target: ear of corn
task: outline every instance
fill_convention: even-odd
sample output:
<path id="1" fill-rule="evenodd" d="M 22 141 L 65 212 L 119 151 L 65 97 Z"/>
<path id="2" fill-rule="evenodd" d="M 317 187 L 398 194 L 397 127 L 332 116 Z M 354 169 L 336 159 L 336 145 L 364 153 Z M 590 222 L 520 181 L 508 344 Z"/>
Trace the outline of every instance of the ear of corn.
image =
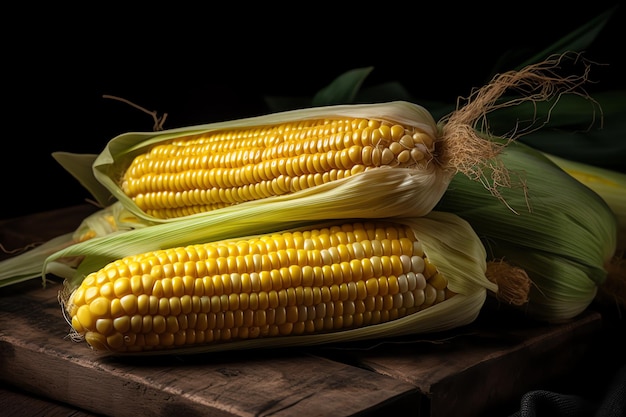
<path id="1" fill-rule="evenodd" d="M 595 301 L 600 305 L 604 305 L 621 316 L 622 312 L 626 310 L 626 174 L 612 170 L 548 154 L 544 154 L 552 161 L 577 180 L 597 193 L 608 205 L 617 217 L 618 229 L 617 242 L 614 256 L 607 268 L 608 269 L 607 278 L 600 287 Z"/>
<path id="2" fill-rule="evenodd" d="M 617 220 L 610 208 L 600 196 L 563 171 L 540 152 L 520 143 L 511 143 L 500 156 L 511 170 L 524 176 L 527 196 L 518 189 L 503 190 L 502 195 L 508 206 L 496 201 L 480 187 L 460 176 L 454 178 L 448 190 L 438 205 L 436 209 L 455 213 L 467 220 L 482 239 L 487 249 L 488 260 L 503 260 L 525 270 L 534 284 L 530 288 L 528 304 L 523 306 L 525 313 L 531 317 L 543 320 L 559 320 L 571 318 L 583 311 L 593 301 L 598 289 L 607 279 L 607 268 L 616 249 Z"/>
<path id="3" fill-rule="evenodd" d="M 605 201 L 617 217 L 619 227 L 616 252 L 621 253 L 626 252 L 626 174 L 621 172 L 616 171 L 544 153 L 544 155 L 570 175 L 595 192 Z"/>
<path id="4" fill-rule="evenodd" d="M 77 338 L 84 339 L 95 349 L 116 352 L 158 352 L 176 347 L 177 353 L 271 346 L 284 346 L 345 341 L 448 329 L 473 321 L 481 308 L 488 287 L 492 292 L 498 288 L 485 278 L 485 249 L 467 222 L 450 213 L 431 213 L 428 217 L 400 220 L 366 220 L 331 222 L 266 234 L 152 251 L 121 258 L 90 274 L 76 288 L 69 287 L 59 296 Z"/>
<path id="5" fill-rule="evenodd" d="M 421 215 L 429 212 L 443 193 L 454 171 L 435 162 L 438 129 L 433 117 L 422 107 L 406 101 L 380 104 L 345 105 L 296 110 L 262 116 L 154 133 L 128 133 L 113 139 L 94 162 L 94 176 L 135 215 L 153 222 L 163 222 L 234 205 L 270 203 L 277 197 L 313 191 L 322 197 L 339 184 L 384 169 L 401 175 L 413 185 L 411 191 L 416 202 L 408 215 Z M 365 193 L 358 199 L 366 206 L 373 199 L 386 200 L 386 196 Z"/>

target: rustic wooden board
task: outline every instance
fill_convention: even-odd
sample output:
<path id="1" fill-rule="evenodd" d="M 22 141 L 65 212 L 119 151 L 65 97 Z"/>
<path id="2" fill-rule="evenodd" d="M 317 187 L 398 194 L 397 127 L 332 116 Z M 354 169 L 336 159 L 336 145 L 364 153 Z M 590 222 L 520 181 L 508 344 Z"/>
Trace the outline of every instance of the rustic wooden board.
<path id="1" fill-rule="evenodd" d="M 48 399 L 35 396 L 30 393 L 20 390 L 12 386 L 0 383 L 0 404 L 1 416 L 6 417 L 37 416 L 54 417 L 98 417 L 99 415 L 84 411 L 72 406 Z"/>
<path id="2" fill-rule="evenodd" d="M 287 350 L 258 351 L 189 356 L 114 358 L 92 351 L 84 344 L 74 343 L 65 337 L 69 329 L 63 318 L 57 299 L 60 283 L 50 283 L 44 290 L 38 282 L 31 282 L 0 290 L 0 378 L 25 390 L 97 413 L 116 416 L 159 415 L 201 415 L 234 416 L 268 415 L 283 416 L 351 416 L 376 410 L 397 415 L 399 409 L 408 410 L 420 400 L 416 387 L 410 383 L 293 349 Z"/>
<path id="3" fill-rule="evenodd" d="M 456 416 L 461 409 L 464 417 L 482 416 L 501 409 L 504 415 L 514 412 L 523 394 L 531 390 L 540 388 L 562 376 L 571 374 L 572 369 L 583 370 L 579 363 L 592 348 L 601 328 L 601 316 L 598 312 L 588 311 L 576 318 L 559 324 L 533 323 L 508 314 L 498 315 L 482 314 L 475 323 L 455 331 L 423 338 L 415 337 L 392 341 L 372 348 L 349 351 L 347 356 L 339 350 L 335 351 L 335 360 L 348 361 L 355 365 L 414 384 L 425 397 L 421 403 L 421 414 L 433 417 Z"/>

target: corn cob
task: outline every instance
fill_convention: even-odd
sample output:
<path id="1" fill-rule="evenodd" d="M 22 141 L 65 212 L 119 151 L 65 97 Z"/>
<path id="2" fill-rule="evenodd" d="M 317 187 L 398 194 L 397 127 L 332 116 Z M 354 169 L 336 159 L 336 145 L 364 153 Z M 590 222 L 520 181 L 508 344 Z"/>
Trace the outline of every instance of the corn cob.
<path id="1" fill-rule="evenodd" d="M 76 290 L 60 297 L 75 336 L 85 339 L 93 349 L 119 352 L 144 352 L 266 338 L 332 333 L 394 321 L 432 307 L 468 291 L 468 283 L 457 283 L 456 289 L 450 287 L 446 273 L 442 272 L 428 255 L 410 223 L 365 220 L 353 222 L 345 221 L 281 232 L 153 251 L 116 260 L 87 276 Z M 466 263 L 461 268 L 479 282 L 482 290 L 491 283 L 484 282 L 484 249 L 467 224 L 455 216 L 443 214 L 439 224 L 441 230 L 455 227 L 459 245 L 468 249 L 457 262 Z M 476 312 L 469 309 L 461 320 L 472 320 Z M 432 243 L 432 252 L 441 257 L 437 244 Z M 459 274 L 458 267 L 449 267 L 452 274 Z M 432 219 L 420 219 L 426 227 Z M 449 324 L 453 319 L 438 321 Z M 414 332 L 420 326 L 410 326 Z"/>
<path id="2" fill-rule="evenodd" d="M 434 151 L 433 137 L 418 128 L 383 120 L 359 118 L 304 120 L 252 128 L 217 131 L 170 140 L 135 158 L 123 175 L 121 189 L 147 214 L 160 218 L 178 217 L 254 200 L 295 192 L 357 174 L 366 170 L 383 166 L 409 168 L 428 165 Z"/>
<path id="3" fill-rule="evenodd" d="M 463 152 L 441 152 L 438 126 L 428 111 L 416 104 L 405 102 L 332 106 L 297 110 L 238 120 L 147 134 L 131 133 L 116 137 L 94 163 L 94 175 L 110 192 L 137 216 L 156 223 L 236 205 L 272 201 L 278 197 L 302 193 L 312 189 L 321 196 L 340 183 L 349 182 L 378 170 L 401 171 L 412 187 L 413 200 L 422 202 L 417 210 L 409 208 L 402 214 L 419 215 L 428 213 L 442 195 L 452 176 L 458 169 L 451 160 L 452 155 L 474 156 L 473 163 L 478 164 L 493 156 L 495 145 L 488 141 L 481 141 L 492 153 L 473 152 L 466 139 Z M 364 206 L 370 205 L 371 198 L 366 191 L 360 196 Z"/>
<path id="4" fill-rule="evenodd" d="M 610 207 L 602 197 L 561 169 L 542 153 L 520 142 L 509 144 L 499 157 L 514 171 L 524 172 L 528 195 L 503 189 L 503 196 L 510 206 L 506 207 L 493 199 L 483 188 L 461 176 L 455 176 L 449 188 L 437 206 L 437 210 L 452 212 L 467 220 L 481 237 L 488 251 L 488 261 L 501 260 L 526 271 L 533 284 L 530 288 L 528 303 L 523 306 L 524 314 L 534 319 L 552 321 L 571 319 L 585 310 L 594 299 L 600 287 L 607 281 L 608 267 L 615 252 L 617 241 L 618 221 Z M 498 261 L 492 265 L 498 267 Z"/>

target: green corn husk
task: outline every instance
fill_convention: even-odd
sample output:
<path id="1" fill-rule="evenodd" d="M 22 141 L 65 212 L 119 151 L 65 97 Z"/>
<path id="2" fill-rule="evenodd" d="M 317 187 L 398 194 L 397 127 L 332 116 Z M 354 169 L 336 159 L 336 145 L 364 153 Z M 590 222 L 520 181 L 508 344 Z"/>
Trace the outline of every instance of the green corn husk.
<path id="1" fill-rule="evenodd" d="M 489 260 L 495 265 L 500 260 L 525 270 L 532 282 L 529 294 L 529 302 L 523 306 L 525 314 L 538 320 L 555 321 L 572 318 L 588 307 L 607 278 L 607 269 L 616 248 L 617 220 L 611 209 L 600 196 L 565 172 L 540 152 L 519 142 L 510 144 L 500 157 L 511 171 L 520 174 L 529 195 L 521 188 L 500 189 L 503 201 L 497 201 L 478 184 L 461 176 L 455 177 L 436 209 L 455 213 L 468 221 L 480 236 L 486 248 Z"/>
<path id="2" fill-rule="evenodd" d="M 613 307 L 617 307 L 617 313 L 626 309 L 626 178 L 626 174 L 612 170 L 583 163 L 548 154 L 544 154 L 551 160 L 573 177 L 594 191 L 602 197 L 616 215 L 618 223 L 618 229 L 617 242 L 615 254 L 608 268 L 608 275 L 606 280 L 599 290 L 596 300 L 600 305 L 605 305 L 611 309 L 606 311 L 613 311 Z"/>
<path id="3" fill-rule="evenodd" d="M 564 158 L 554 155 L 544 153 L 548 158 L 570 175 L 594 191 L 603 198 L 616 215 L 619 227 L 617 245 L 616 250 L 618 254 L 623 253 L 626 249 L 626 174 L 624 173 Z"/>
<path id="4" fill-rule="evenodd" d="M 55 237 L 18 255 L 0 261 L 0 288 L 42 276 L 42 268 L 46 259 L 50 256 L 72 245 L 94 238 L 144 227 L 148 225 L 128 213 L 121 204 L 118 202 L 99 210 L 83 219 L 77 228 L 72 232 Z M 76 258 L 60 258 L 48 264 L 48 272 L 61 277 L 72 275 L 79 262 Z"/>

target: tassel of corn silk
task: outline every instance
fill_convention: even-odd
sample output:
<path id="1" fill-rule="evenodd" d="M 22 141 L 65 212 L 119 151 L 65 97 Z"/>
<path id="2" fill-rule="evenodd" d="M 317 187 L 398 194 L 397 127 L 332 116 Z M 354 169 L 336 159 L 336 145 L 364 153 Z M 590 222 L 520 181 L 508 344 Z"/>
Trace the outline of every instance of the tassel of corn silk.
<path id="1" fill-rule="evenodd" d="M 457 214 L 470 223 L 485 244 L 489 262 L 488 275 L 497 282 L 508 279 L 500 274 L 508 269 L 501 264 L 507 263 L 519 273 L 522 269 L 531 279 L 528 303 L 521 307 L 528 316 L 539 320 L 554 321 L 572 318 L 586 309 L 593 300 L 598 290 L 607 280 L 607 272 L 616 248 L 617 220 L 612 210 L 600 196 L 561 169 L 540 152 L 521 143 L 510 143 L 500 157 L 510 170 L 524 175 L 523 190 L 502 189 L 502 196 L 506 204 L 495 200 L 478 184 L 461 175 L 456 175 L 436 209 Z"/>
<path id="2" fill-rule="evenodd" d="M 331 221 L 258 235 L 173 247 L 134 254 L 115 260 L 77 282 L 66 281 L 66 287 L 58 296 L 72 330 L 71 335 L 75 341 L 85 341 L 92 349 L 114 353 L 192 353 L 251 348 L 297 346 L 390 337 L 446 330 L 470 323 L 475 320 L 486 298 L 487 291 L 497 291 L 497 286 L 486 278 L 486 250 L 470 225 L 455 214 L 431 212 L 427 216 L 408 219 L 359 219 Z M 173 228 L 166 233 L 154 235 L 158 246 L 180 237 Z"/>

